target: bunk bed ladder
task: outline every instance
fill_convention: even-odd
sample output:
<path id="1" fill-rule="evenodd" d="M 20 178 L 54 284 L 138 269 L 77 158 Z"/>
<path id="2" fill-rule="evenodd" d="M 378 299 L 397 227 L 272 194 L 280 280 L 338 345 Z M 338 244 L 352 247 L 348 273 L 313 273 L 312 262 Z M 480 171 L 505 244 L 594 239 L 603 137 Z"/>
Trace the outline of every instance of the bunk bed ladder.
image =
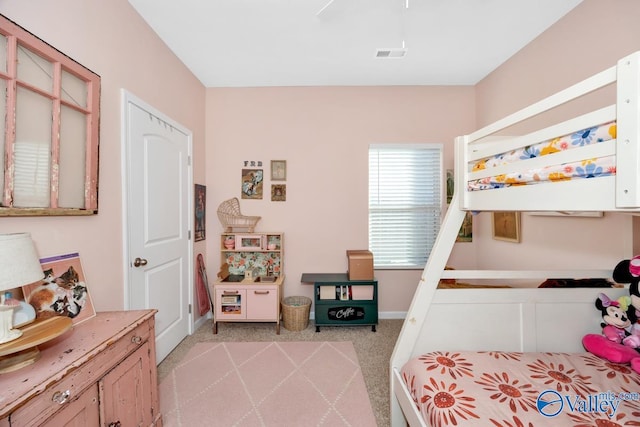
<path id="1" fill-rule="evenodd" d="M 467 212 L 460 210 L 459 198 L 455 193 L 451 202 L 419 282 L 391 357 L 390 381 L 391 399 L 391 418 L 392 426 L 406 425 L 401 409 L 394 393 L 394 368 L 400 369 L 410 358 L 414 343 L 418 338 L 428 312 L 423 307 L 429 306 L 449 257 Z"/>

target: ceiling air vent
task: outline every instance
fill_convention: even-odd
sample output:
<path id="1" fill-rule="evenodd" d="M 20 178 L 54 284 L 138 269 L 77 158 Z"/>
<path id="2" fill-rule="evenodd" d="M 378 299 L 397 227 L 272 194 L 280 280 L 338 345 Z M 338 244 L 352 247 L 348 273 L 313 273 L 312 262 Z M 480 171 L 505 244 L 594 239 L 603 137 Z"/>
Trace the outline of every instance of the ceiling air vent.
<path id="1" fill-rule="evenodd" d="M 394 48 L 392 49 L 377 49 L 376 52 L 376 58 L 403 58 L 406 54 L 408 49 L 404 48 Z"/>

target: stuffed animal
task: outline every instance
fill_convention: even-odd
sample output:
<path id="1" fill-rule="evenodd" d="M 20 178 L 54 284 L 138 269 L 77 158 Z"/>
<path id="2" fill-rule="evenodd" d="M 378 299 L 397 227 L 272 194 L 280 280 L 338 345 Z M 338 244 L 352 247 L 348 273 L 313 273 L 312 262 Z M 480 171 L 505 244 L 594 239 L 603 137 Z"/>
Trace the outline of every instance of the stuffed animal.
<path id="1" fill-rule="evenodd" d="M 639 347 L 634 340 L 630 341 L 626 338 L 637 338 L 631 336 L 630 332 L 632 323 L 627 314 L 629 307 L 629 302 L 630 298 L 625 296 L 616 301 L 610 299 L 607 295 L 600 293 L 595 302 L 595 306 L 601 313 L 602 319 L 603 335 L 611 341 L 619 344 L 621 343 L 633 348 Z"/>
<path id="2" fill-rule="evenodd" d="M 629 284 L 629 292 L 632 306 L 638 311 L 640 311 L 640 292 L 639 288 L 640 278 L 640 256 L 636 256 L 629 260 L 624 260 L 618 263 L 614 269 L 612 277 L 616 283 L 623 284 Z"/>
<path id="3" fill-rule="evenodd" d="M 632 369 L 640 374 L 640 353 L 634 349 L 633 344 L 625 340 L 631 337 L 628 330 L 632 326 L 631 321 L 628 316 L 628 312 L 633 312 L 634 308 L 626 305 L 630 302 L 630 297 L 623 297 L 617 301 L 612 300 L 601 292 L 595 302 L 595 306 L 601 313 L 603 322 L 601 323 L 603 330 L 601 335 L 593 334 L 589 334 L 583 337 L 583 345 L 586 350 L 597 356 L 614 363 L 631 364 Z"/>
<path id="4" fill-rule="evenodd" d="M 635 348 L 640 348 L 640 292 L 639 288 L 640 278 L 640 256 L 636 256 L 629 260 L 624 260 L 618 263 L 613 272 L 613 278 L 615 282 L 622 284 L 629 284 L 629 295 L 631 307 L 627 312 L 632 324 L 631 333 L 625 344 Z"/>

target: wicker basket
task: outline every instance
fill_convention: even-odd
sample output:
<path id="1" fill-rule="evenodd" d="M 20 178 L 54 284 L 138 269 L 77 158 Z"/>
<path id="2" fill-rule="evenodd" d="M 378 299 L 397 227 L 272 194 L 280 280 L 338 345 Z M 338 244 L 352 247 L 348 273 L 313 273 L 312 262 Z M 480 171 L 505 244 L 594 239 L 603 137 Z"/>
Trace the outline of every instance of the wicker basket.
<path id="1" fill-rule="evenodd" d="M 309 317 L 311 302 L 310 298 L 302 296 L 290 296 L 284 298 L 282 302 L 282 309 L 283 325 L 285 329 L 292 331 L 301 331 L 307 328 L 309 321 Z"/>
<path id="2" fill-rule="evenodd" d="M 224 228 L 224 232 L 241 231 L 254 232 L 256 225 L 261 218 L 260 216 L 250 216 L 242 215 L 240 210 L 239 201 L 237 198 L 232 198 L 221 203 L 218 208 L 217 213 L 220 221 Z"/>

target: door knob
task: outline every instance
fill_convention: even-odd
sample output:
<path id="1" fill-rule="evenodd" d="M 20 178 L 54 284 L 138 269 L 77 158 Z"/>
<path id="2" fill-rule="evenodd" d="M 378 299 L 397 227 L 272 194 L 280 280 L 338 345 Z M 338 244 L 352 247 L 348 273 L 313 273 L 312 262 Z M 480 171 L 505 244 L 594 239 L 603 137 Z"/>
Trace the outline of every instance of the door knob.
<path id="1" fill-rule="evenodd" d="M 136 267 L 145 266 L 147 263 L 147 261 L 148 260 L 137 257 L 138 258 L 135 258 L 133 265 Z"/>

